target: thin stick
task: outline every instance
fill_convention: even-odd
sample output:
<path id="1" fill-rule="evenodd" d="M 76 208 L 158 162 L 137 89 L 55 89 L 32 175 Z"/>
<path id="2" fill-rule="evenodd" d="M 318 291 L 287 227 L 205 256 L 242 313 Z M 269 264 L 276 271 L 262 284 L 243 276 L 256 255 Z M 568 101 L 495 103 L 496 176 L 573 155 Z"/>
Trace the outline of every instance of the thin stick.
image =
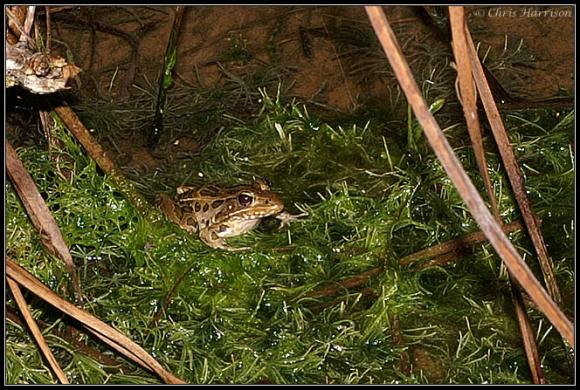
<path id="1" fill-rule="evenodd" d="M 85 355 L 94 359 L 103 366 L 110 366 L 117 367 L 121 365 L 122 361 L 113 358 L 100 351 L 96 348 L 88 346 L 85 342 L 74 335 L 78 335 L 78 329 L 69 325 L 63 332 L 55 327 L 48 324 L 40 319 L 37 319 L 36 322 L 41 330 L 43 331 L 49 328 L 48 331 L 55 336 L 63 339 L 70 343 L 75 350 Z M 6 304 L 6 319 L 12 322 L 17 326 L 24 327 L 25 325 L 18 313 L 18 309 Z"/>
<path id="2" fill-rule="evenodd" d="M 51 50 L 51 41 L 52 37 L 51 30 L 51 25 L 50 8 L 49 6 L 45 6 L 46 20 L 46 42 L 45 47 L 46 45 L 46 52 L 48 56 L 50 56 Z"/>
<path id="3" fill-rule="evenodd" d="M 379 274 L 384 271 L 384 267 L 377 267 L 372 269 L 354 277 L 337 282 L 330 286 L 325 287 L 306 294 L 307 297 L 316 298 L 333 295 L 340 291 L 360 285 L 366 283 L 370 278 Z"/>
<path id="4" fill-rule="evenodd" d="M 481 231 L 477 231 L 442 243 L 414 253 L 400 259 L 400 265 L 409 265 L 418 261 L 453 252 L 461 248 L 476 244 L 482 242 L 487 241 L 485 234 Z M 502 226 L 503 231 L 507 233 L 522 229 L 521 221 L 515 221 Z"/>
<path id="5" fill-rule="evenodd" d="M 444 257 L 446 263 L 452 260 L 448 257 L 456 255 L 460 249 L 468 246 L 487 241 L 486 236 L 480 231 L 471 233 L 414 253 L 400 259 L 399 262 L 402 266 L 406 266 L 428 258 L 437 258 L 420 267 L 423 269 L 435 265 L 435 260 L 440 260 Z M 380 266 L 353 277 L 341 280 L 330 285 L 306 294 L 305 296 L 316 298 L 335 295 L 347 289 L 356 287 L 367 282 L 370 278 L 380 274 L 384 271 L 384 267 Z M 505 232 L 512 232 L 521 229 L 521 222 L 515 221 L 502 227 Z"/>
<path id="6" fill-rule="evenodd" d="M 14 24 L 16 28 L 20 33 L 19 41 L 27 40 L 29 47 L 33 47 L 34 45 L 34 40 L 27 34 L 26 34 L 24 26 L 21 24 L 18 18 L 14 13 L 9 7 L 5 7 L 5 11 L 8 17 Z"/>
<path id="7" fill-rule="evenodd" d="M 399 46 L 392 30 L 381 7 L 375 6 L 366 6 L 366 11 L 399 82 L 428 140 L 451 180 L 482 230 L 504 262 L 509 271 L 513 274 L 518 282 L 530 296 L 549 320 L 570 344 L 574 346 L 574 336 L 573 325 L 539 283 L 527 265 L 521 258 L 485 205 L 482 198 L 464 170 L 426 104 Z"/>
<path id="8" fill-rule="evenodd" d="M 81 144 L 91 157 L 105 173 L 110 175 L 118 186 L 119 190 L 131 201 L 133 205 L 143 212 L 148 212 L 149 208 L 147 201 L 138 193 L 133 184 L 122 175 L 121 171 L 116 165 L 109 155 L 95 139 L 81 121 L 73 110 L 68 106 L 59 106 L 54 109 L 69 130 Z"/>
<path id="9" fill-rule="evenodd" d="M 77 300 L 82 306 L 83 296 L 79 278 L 73 260 L 63 236 L 54 218 L 30 175 L 23 165 L 15 151 L 11 146 L 10 142 L 6 141 L 6 170 L 33 224 L 40 234 L 41 241 L 46 249 L 51 253 L 63 260 L 67 269 L 70 274 L 77 296 Z"/>
<path id="10" fill-rule="evenodd" d="M 464 8 L 460 6 L 450 6 L 449 10 L 453 41 L 453 45 L 462 97 L 462 103 L 470 136 L 473 144 L 480 173 L 484 179 L 489 198 L 492 203 L 492 210 L 497 221 L 501 226 L 502 222 L 499 212 L 487 170 L 476 105 L 476 92 L 473 87 L 472 70 L 466 37 L 467 26 L 465 21 Z M 510 294 L 516 313 L 533 382 L 538 385 L 546 382 L 544 376 L 533 331 L 520 292 L 516 286 L 512 276 L 510 273 Z"/>
<path id="11" fill-rule="evenodd" d="M 537 219 L 526 194 L 524 179 L 516 159 L 496 104 L 489 86 L 486 81 L 484 72 L 476 52 L 470 33 L 465 31 L 473 72 L 479 93 L 486 112 L 505 168 L 524 221 L 537 254 L 548 291 L 555 302 L 560 303 L 562 299 L 553 271 L 553 265 L 546 248 L 543 237 L 538 225 Z"/>
<path id="12" fill-rule="evenodd" d="M 460 91 L 460 97 L 468 130 L 473 147 L 477 165 L 484 182 L 493 213 L 497 221 L 501 222 L 499 211 L 488 171 L 483 145 L 480 125 L 477 108 L 477 98 L 472 75 L 471 66 L 467 52 L 468 48 L 464 33 L 465 23 L 463 9 L 462 7 L 449 7 L 453 40 L 452 45 L 457 68 Z"/>
<path id="13" fill-rule="evenodd" d="M 24 24 L 24 31 L 27 36 L 30 37 L 30 35 L 33 23 L 34 23 L 35 11 L 36 6 L 28 6 L 28 8 L 26 18 Z"/>
<path id="14" fill-rule="evenodd" d="M 518 323 L 522 337 L 525 351 L 532 378 L 533 384 L 545 384 L 545 378 L 539 355 L 534 333 L 528 316 L 526 311 L 524 302 L 521 293 L 518 289 L 514 280 L 510 274 L 511 296 L 518 320 Z"/>
<path id="15" fill-rule="evenodd" d="M 31 314 L 25 300 L 17 283 L 12 278 L 8 277 L 7 282 L 14 298 L 31 332 L 52 369 L 62 384 L 69 384 L 68 380 L 49 348 L 39 328 Z"/>
<path id="16" fill-rule="evenodd" d="M 149 323 L 149 327 L 153 327 L 157 325 L 158 322 L 166 311 L 170 304 L 173 298 L 174 293 L 177 288 L 181 283 L 185 277 L 197 263 L 193 263 L 185 272 L 182 272 L 168 292 L 164 300 L 163 304 L 157 311 L 153 318 Z"/>
<path id="17" fill-rule="evenodd" d="M 6 261 L 6 275 L 42 299 L 46 302 L 72 317 L 87 327 L 90 331 L 99 333 L 101 339 L 106 342 L 131 359 L 156 373 L 167 383 L 184 383 L 183 381 L 164 369 L 159 363 L 141 347 L 126 336 L 122 334 L 107 324 L 83 310 L 66 301 L 59 296 L 43 284 L 26 270 L 8 258 Z"/>

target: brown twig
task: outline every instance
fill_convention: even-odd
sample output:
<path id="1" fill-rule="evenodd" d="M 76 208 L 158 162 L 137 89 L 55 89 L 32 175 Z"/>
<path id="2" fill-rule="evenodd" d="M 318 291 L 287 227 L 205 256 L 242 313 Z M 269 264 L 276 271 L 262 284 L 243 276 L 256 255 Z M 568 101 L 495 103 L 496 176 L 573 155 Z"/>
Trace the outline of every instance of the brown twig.
<path id="1" fill-rule="evenodd" d="M 50 328 L 50 333 L 72 344 L 75 350 L 88 356 L 94 359 L 102 365 L 105 366 L 120 366 L 122 362 L 104 354 L 97 349 L 89 346 L 80 339 L 74 336 L 74 334 L 78 334 L 78 329 L 73 327 L 68 329 L 67 331 L 59 331 L 56 327 L 52 327 L 44 321 L 37 319 L 36 321 L 41 331 Z M 17 309 L 6 304 L 6 319 L 21 327 L 25 326 L 21 318 L 18 314 Z"/>
<path id="2" fill-rule="evenodd" d="M 120 170 L 109 156 L 109 155 L 92 136 L 72 109 L 68 106 L 61 106 L 54 109 L 66 126 L 81 144 L 87 152 L 105 173 L 111 175 L 120 190 L 132 203 L 136 207 L 141 211 L 145 212 L 149 209 L 147 201 L 136 191 L 133 184 L 122 175 Z"/>
<path id="3" fill-rule="evenodd" d="M 68 384 L 68 380 L 49 348 L 38 326 L 32 316 L 18 285 L 11 277 L 7 278 L 7 282 L 14 298 L 32 334 L 39 346 L 41 351 L 61 383 Z"/>
<path id="4" fill-rule="evenodd" d="M 166 295 L 163 305 L 157 311 L 155 315 L 151 321 L 149 325 L 151 327 L 155 326 L 161 318 L 161 316 L 165 313 L 173 298 L 174 293 L 178 286 L 180 285 L 184 278 L 191 270 L 195 266 L 195 262 L 184 272 L 182 272 Z"/>
<path id="5" fill-rule="evenodd" d="M 63 260 L 70 275 L 77 294 L 77 300 L 82 306 L 83 296 L 78 275 L 75 268 L 71 254 L 59 228 L 44 200 L 40 194 L 32 178 L 25 168 L 12 147 L 10 142 L 6 141 L 6 166 L 7 172 L 34 226 L 39 232 L 42 243 L 48 251 Z"/>
<path id="6" fill-rule="evenodd" d="M 536 341 L 534 332 L 531 325 L 521 293 L 517 287 L 515 282 L 510 274 L 511 297 L 516 313 L 518 319 L 518 323 L 522 337 L 525 351 L 532 378 L 533 384 L 545 384 L 545 379 Z"/>
<path id="7" fill-rule="evenodd" d="M 183 381 L 164 369 L 159 363 L 140 346 L 107 324 L 83 310 L 66 301 L 56 294 L 23 268 L 8 258 L 6 261 L 6 275 L 46 302 L 72 317 L 81 323 L 90 331 L 106 343 L 117 350 L 144 367 L 154 372 L 158 375 L 167 383 L 184 383 Z"/>
<path id="8" fill-rule="evenodd" d="M 463 247 L 454 251 L 438 255 L 432 259 L 417 266 L 416 270 L 423 270 L 427 268 L 438 266 L 442 266 L 451 262 L 456 261 L 462 257 L 465 257 L 466 251 Z"/>
<path id="9" fill-rule="evenodd" d="M 51 119 L 48 111 L 44 110 L 39 110 L 39 116 L 43 131 L 47 141 L 48 145 L 49 151 L 52 151 L 54 147 L 55 143 L 55 141 L 52 135 Z"/>
<path id="10" fill-rule="evenodd" d="M 469 134 L 473 147 L 477 165 L 484 182 L 493 213 L 497 221 L 501 223 L 501 219 L 489 174 L 482 139 L 481 129 L 478 114 L 476 101 L 477 97 L 472 75 L 471 66 L 467 52 L 467 43 L 463 32 L 464 28 L 464 16 L 462 7 L 449 7 L 450 13 L 451 28 L 453 37 L 453 42 L 452 46 L 457 67 L 458 76 L 460 91 L 460 99 L 463 109 Z"/>
<path id="11" fill-rule="evenodd" d="M 407 348 L 403 349 L 404 345 L 403 340 L 401 329 L 399 316 L 395 313 L 392 323 L 392 342 L 394 346 L 401 348 L 401 357 L 400 361 L 399 366 L 400 371 L 406 375 L 409 375 L 411 371 L 411 367 L 409 353 Z"/>
<path id="12" fill-rule="evenodd" d="M 487 241 L 486 235 L 481 231 L 477 231 L 445 242 L 425 249 L 404 257 L 400 259 L 400 264 L 404 266 L 426 259 L 457 251 L 461 248 L 471 246 L 475 244 Z M 503 232 L 508 233 L 513 232 L 522 228 L 521 221 L 515 221 L 502 226 Z"/>
<path id="13" fill-rule="evenodd" d="M 402 266 L 407 266 L 425 259 L 434 258 L 432 261 L 420 267 L 422 269 L 445 262 L 451 261 L 451 256 L 457 256 L 461 249 L 479 243 L 487 241 L 487 239 L 483 232 L 477 231 L 457 238 L 414 253 L 400 259 L 399 262 Z M 357 287 L 367 282 L 370 278 L 380 274 L 384 271 L 384 267 L 380 266 L 353 277 L 336 282 L 331 285 L 322 288 L 306 294 L 306 297 L 318 298 L 335 295 L 347 289 Z M 512 232 L 521 229 L 521 222 L 517 221 L 503 226 L 505 232 Z"/>
<path id="14" fill-rule="evenodd" d="M 305 295 L 306 297 L 317 298 L 328 296 L 335 295 L 339 292 L 366 283 L 370 278 L 375 276 L 383 272 L 384 268 L 381 266 L 372 269 L 354 277 L 337 282 L 332 285 L 310 292 Z"/>
<path id="15" fill-rule="evenodd" d="M 45 6 L 46 20 L 46 43 L 45 45 L 46 49 L 46 53 L 49 57 L 50 56 L 51 50 L 51 42 L 52 38 L 51 27 L 50 7 L 49 6 Z"/>
<path id="16" fill-rule="evenodd" d="M 493 189 L 487 170 L 487 165 L 485 158 L 476 104 L 476 92 L 473 86 L 472 69 L 469 57 L 466 35 L 467 27 L 464 14 L 464 8 L 460 6 L 450 6 L 449 10 L 453 41 L 453 49 L 456 60 L 462 99 L 460 99 L 463 107 L 469 132 L 475 152 L 477 163 L 485 184 L 489 199 L 492 203 L 492 210 L 498 223 L 502 224 Z M 528 362 L 532 375 L 532 379 L 535 384 L 545 383 L 542 367 L 534 335 L 520 292 L 516 286 L 512 276 L 510 273 L 511 297 L 516 313 Z"/>
<path id="17" fill-rule="evenodd" d="M 426 104 L 419 88 L 397 42 L 394 34 L 381 7 L 375 6 L 366 6 L 366 11 L 397 78 L 430 144 L 454 185 L 475 219 L 501 258 L 508 269 L 522 287 L 529 294 L 549 320 L 570 344 L 574 346 L 574 334 L 572 324 L 546 292 L 503 232 L 501 228 L 487 208 L 477 190 L 464 170 Z"/>
<path id="18" fill-rule="evenodd" d="M 476 83 L 497 145 L 517 202 L 522 213 L 523 219 L 533 244 L 538 255 L 541 268 L 548 291 L 556 303 L 561 303 L 561 295 L 553 271 L 553 265 L 548 253 L 534 212 L 527 196 L 524 180 L 501 118 L 500 114 L 486 79 L 469 31 L 465 31 L 466 38 L 469 49 L 469 54 Z"/>

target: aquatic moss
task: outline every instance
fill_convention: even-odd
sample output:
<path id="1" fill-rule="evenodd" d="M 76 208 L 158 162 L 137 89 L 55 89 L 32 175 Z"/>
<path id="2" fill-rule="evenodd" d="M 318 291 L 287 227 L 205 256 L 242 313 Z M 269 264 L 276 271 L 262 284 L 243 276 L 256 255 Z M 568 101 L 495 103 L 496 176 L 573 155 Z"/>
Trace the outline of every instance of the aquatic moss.
<path id="1" fill-rule="evenodd" d="M 255 177 L 269 177 L 290 211 L 307 210 L 309 217 L 280 232 L 276 221 L 266 221 L 255 231 L 228 241 L 233 245 L 254 247 L 253 251 L 234 253 L 213 250 L 160 217 L 157 222 L 149 222 L 119 194 L 110 178 L 103 175 L 62 127 L 57 130 L 63 146 L 51 154 L 31 146 L 17 151 L 37 183 L 62 230 L 80 274 L 88 310 L 134 339 L 176 375 L 192 383 L 530 383 L 530 378 L 508 294 L 505 270 L 488 243 L 469 249 L 449 265 L 419 270 L 398 265 L 400 257 L 478 229 L 432 152 L 420 149 L 414 154 L 405 153 L 405 137 L 388 139 L 385 123 L 369 121 L 364 125 L 331 125 L 308 114 L 304 107 L 262 94 L 264 108 L 254 121 L 224 129 L 194 158 L 184 163 L 181 179 L 192 185 L 210 181 L 228 185 L 251 181 Z M 507 122 L 530 191 L 566 300 L 566 310 L 573 312 L 573 162 L 568 145 L 572 141 L 571 124 L 558 125 L 567 116 L 544 111 Z M 62 264 L 45 253 L 12 188 L 6 184 L 7 254 L 59 293 L 69 281 Z M 159 379 L 128 362 L 123 363 L 123 371 L 102 365 L 78 351 L 66 339 L 47 338 L 74 383 L 157 383 Z M 27 333 L 15 324 L 7 322 L 7 383 L 52 383 L 54 379 Z M 566 367 L 564 346 L 542 317 L 531 311 L 534 328 L 542 324 L 540 351 L 550 383 L 571 383 L 571 365 Z M 367 295 L 359 288 L 330 297 L 311 298 L 308 293 L 334 282 L 362 273 L 380 265 L 386 270 L 366 283 Z M 506 222 L 519 217 L 496 158 L 490 156 L 491 174 Z M 63 330 L 70 322 L 34 298 L 35 316 Z M 456 151 L 482 192 L 471 149 L 459 146 Z M 164 315 L 153 326 L 151 321 L 180 277 Z M 525 234 L 511 234 L 516 246 L 525 252 L 533 253 Z M 99 343 L 87 337 L 88 345 L 106 352 Z"/>

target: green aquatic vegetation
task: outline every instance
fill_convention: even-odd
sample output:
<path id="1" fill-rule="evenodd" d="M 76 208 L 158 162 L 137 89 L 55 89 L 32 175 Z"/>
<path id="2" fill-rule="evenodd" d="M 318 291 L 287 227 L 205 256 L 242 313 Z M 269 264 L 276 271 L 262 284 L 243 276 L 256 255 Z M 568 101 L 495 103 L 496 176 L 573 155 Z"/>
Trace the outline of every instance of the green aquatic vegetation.
<path id="1" fill-rule="evenodd" d="M 243 37 L 242 33 L 237 33 L 231 32 L 228 40 L 230 43 L 228 50 L 222 54 L 224 60 L 229 61 L 236 61 L 247 62 L 253 58 L 253 54 L 248 49 L 247 39 Z"/>
<path id="2" fill-rule="evenodd" d="M 406 152 L 407 128 L 403 127 L 392 140 L 383 122 L 330 124 L 310 114 L 304 106 L 272 98 L 262 91 L 263 108 L 253 121 L 222 129 L 187 165 L 188 173 L 174 180 L 191 185 L 212 182 L 228 185 L 250 182 L 255 177 L 268 177 L 290 211 L 307 210 L 309 217 L 280 232 L 277 221 L 265 220 L 255 231 L 227 240 L 234 246 L 251 246 L 251 251 L 232 253 L 211 249 L 152 211 L 158 218 L 145 218 L 122 196 L 109 177 L 103 175 L 64 128 L 56 129 L 63 146 L 51 153 L 32 147 L 18 149 L 18 154 L 37 183 L 62 230 L 80 274 L 88 311 L 108 322 L 140 344 L 173 373 L 191 383 L 530 383 L 530 377 L 509 297 L 506 271 L 488 243 L 465 250 L 451 264 L 419 270 L 398 265 L 401 257 L 478 229 L 432 152 L 421 147 L 412 154 Z M 565 298 L 565 309 L 573 314 L 573 157 L 568 146 L 572 139 L 570 116 L 542 112 L 515 119 L 512 141 L 523 167 L 534 208 L 542 220 L 542 227 Z M 69 281 L 63 264 L 46 254 L 10 184 L 6 185 L 7 254 L 60 294 Z M 73 383 L 159 383 L 159 378 L 120 358 L 123 370 L 102 364 L 78 351 L 69 341 L 52 335 L 47 339 Z M 7 322 L 7 383 L 52 383 L 54 379 L 27 332 L 17 324 Z M 568 353 L 541 315 L 531 311 L 534 329 L 540 327 L 540 351 L 550 383 L 571 383 L 573 366 L 561 365 Z M 308 293 L 380 266 L 386 270 L 360 287 L 317 298 Z M 496 158 L 490 158 L 491 174 L 506 222 L 519 217 Z M 34 316 L 62 330 L 72 323 L 33 298 Z M 472 152 L 467 147 L 455 150 L 473 178 L 478 178 Z M 533 264 L 532 247 L 523 233 L 513 233 L 511 239 Z M 88 336 L 83 340 L 91 347 L 108 354 L 107 348 Z M 151 322 L 162 307 L 167 307 L 156 323 Z M 153 178 L 143 178 L 142 189 Z M 475 180 L 482 193 L 484 184 Z"/>

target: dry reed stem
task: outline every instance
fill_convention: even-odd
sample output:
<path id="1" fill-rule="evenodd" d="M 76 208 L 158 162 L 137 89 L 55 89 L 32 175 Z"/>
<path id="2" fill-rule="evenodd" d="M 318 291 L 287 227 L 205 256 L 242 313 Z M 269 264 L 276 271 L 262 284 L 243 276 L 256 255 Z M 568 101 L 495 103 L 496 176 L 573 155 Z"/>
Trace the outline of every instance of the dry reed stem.
<path id="1" fill-rule="evenodd" d="M 62 384 L 69 384 L 68 380 L 49 348 L 39 328 L 31 314 L 24 297 L 22 294 L 18 285 L 12 278 L 7 278 L 7 282 L 14 298 L 34 338 L 37 342 L 41 351 L 59 380 Z"/>
<path id="2" fill-rule="evenodd" d="M 574 342 L 574 334 L 572 324 L 537 280 L 527 265 L 521 258 L 487 208 L 477 190 L 462 167 L 459 161 L 427 106 L 398 44 L 391 28 L 381 7 L 377 6 L 367 6 L 365 8 L 377 35 L 401 86 L 428 140 L 445 170 L 475 219 L 488 239 L 502 259 L 509 271 L 565 339 L 573 346 Z"/>
<path id="3" fill-rule="evenodd" d="M 8 257 L 6 269 L 7 276 L 11 278 L 34 294 L 53 306 L 80 322 L 88 329 L 109 345 L 116 349 L 145 368 L 154 372 L 167 383 L 175 384 L 184 382 L 166 370 L 149 354 L 144 349 L 124 335 L 107 324 L 83 310 L 66 301 L 43 284 L 31 274 Z"/>

